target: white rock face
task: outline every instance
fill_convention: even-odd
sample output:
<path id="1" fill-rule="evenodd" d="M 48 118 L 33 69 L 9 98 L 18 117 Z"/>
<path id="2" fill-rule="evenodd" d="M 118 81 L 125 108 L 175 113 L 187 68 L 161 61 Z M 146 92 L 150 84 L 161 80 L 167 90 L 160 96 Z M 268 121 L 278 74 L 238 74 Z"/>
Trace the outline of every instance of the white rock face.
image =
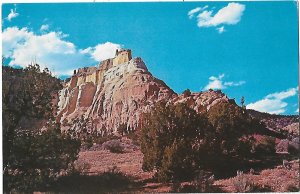
<path id="1" fill-rule="evenodd" d="M 58 110 L 59 112 L 66 108 L 67 104 L 68 106 L 69 100 L 69 91 L 67 87 L 59 91 L 59 97 L 58 106 Z"/>
<path id="2" fill-rule="evenodd" d="M 142 73 L 148 72 L 147 68 L 144 63 L 140 58 L 135 58 L 126 63 L 121 64 L 117 66 L 115 66 L 111 68 L 104 73 L 104 83 L 110 82 L 115 79 L 118 79 L 126 74 L 133 73 L 136 71 L 144 72 Z"/>
<path id="3" fill-rule="evenodd" d="M 98 86 L 91 82 L 86 82 L 72 88 L 70 83 L 65 85 L 68 86 L 59 92 L 59 117 L 61 123 L 71 123 L 72 120 L 78 118 L 83 117 L 90 120 L 93 124 L 94 130 L 104 129 L 109 132 L 116 131 L 119 125 L 124 124 L 128 125 L 128 129 L 134 130 L 138 127 L 140 115 L 144 109 L 144 105 L 147 101 L 154 102 L 164 99 L 168 100 L 170 98 L 176 95 L 170 88 L 161 81 L 153 77 L 143 62 L 140 58 L 135 58 L 128 62 L 111 67 L 103 72 L 103 79 Z"/>
<path id="4" fill-rule="evenodd" d="M 121 124 L 127 125 L 127 130 L 135 130 L 139 128 L 141 115 L 144 112 L 149 110 L 156 102 L 163 100 L 172 103 L 186 103 L 198 112 L 206 111 L 212 106 L 221 101 L 228 101 L 228 98 L 221 92 L 210 91 L 197 93 L 193 93 L 189 96 L 179 95 L 179 96 L 162 81 L 152 76 L 141 58 L 136 58 L 124 63 L 113 66 L 111 60 L 103 61 L 99 68 L 90 69 L 86 68 L 80 69 L 77 74 L 73 76 L 69 82 L 65 83 L 65 87 L 59 92 L 58 113 L 58 119 L 62 124 L 64 129 L 74 125 L 73 120 L 83 117 L 88 120 L 90 129 L 104 135 L 110 133 L 115 132 Z"/>

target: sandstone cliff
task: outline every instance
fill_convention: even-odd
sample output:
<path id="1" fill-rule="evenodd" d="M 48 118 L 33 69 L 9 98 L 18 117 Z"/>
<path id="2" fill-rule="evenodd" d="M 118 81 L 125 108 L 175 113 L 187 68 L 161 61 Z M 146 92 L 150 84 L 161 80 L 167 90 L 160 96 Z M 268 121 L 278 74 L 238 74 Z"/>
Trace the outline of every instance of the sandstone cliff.
<path id="1" fill-rule="evenodd" d="M 74 119 L 81 118 L 87 119 L 89 124 L 90 129 L 96 131 L 102 135 L 116 131 L 121 124 L 127 124 L 127 130 L 135 130 L 139 125 L 141 113 L 148 110 L 155 103 L 162 100 L 174 103 L 186 102 L 198 112 L 205 111 L 219 102 L 229 100 L 224 94 L 219 91 L 211 91 L 197 93 L 193 93 L 187 96 L 183 95 L 178 95 L 162 81 L 152 76 L 141 58 L 131 58 L 131 50 L 122 50 L 116 52 L 115 58 L 106 60 L 100 63 L 98 67 L 81 68 L 77 70 L 70 80 L 64 83 L 64 88 L 59 92 L 58 113 L 58 119 L 62 124 L 64 128 L 70 127 Z"/>

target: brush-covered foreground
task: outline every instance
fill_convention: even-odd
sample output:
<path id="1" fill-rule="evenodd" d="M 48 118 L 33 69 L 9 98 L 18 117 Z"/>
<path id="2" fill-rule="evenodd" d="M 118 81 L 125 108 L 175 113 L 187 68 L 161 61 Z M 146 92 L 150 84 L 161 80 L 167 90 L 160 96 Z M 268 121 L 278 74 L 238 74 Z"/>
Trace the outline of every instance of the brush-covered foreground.
<path id="1" fill-rule="evenodd" d="M 236 169 L 228 169 L 228 176 L 221 178 L 217 176 L 212 178 L 210 173 L 206 179 L 202 177 L 190 182 L 170 182 L 162 183 L 155 181 L 153 172 L 144 172 L 142 169 L 143 155 L 138 146 L 133 145 L 131 141 L 125 137 L 119 140 L 125 149 L 122 153 L 113 153 L 104 146 L 98 145 L 94 145 L 91 149 L 81 151 L 75 166 L 81 173 L 73 176 L 61 178 L 47 190 L 51 192 L 76 193 L 128 192 L 221 192 L 282 192 L 299 191 L 299 159 L 293 159 L 286 156 L 278 155 L 272 159 L 269 163 L 262 165 L 256 165 L 261 162 L 253 163 L 253 169 L 240 169 L 237 175 L 229 175 L 236 174 Z M 284 162 L 284 166 L 282 163 L 285 158 L 290 158 Z"/>

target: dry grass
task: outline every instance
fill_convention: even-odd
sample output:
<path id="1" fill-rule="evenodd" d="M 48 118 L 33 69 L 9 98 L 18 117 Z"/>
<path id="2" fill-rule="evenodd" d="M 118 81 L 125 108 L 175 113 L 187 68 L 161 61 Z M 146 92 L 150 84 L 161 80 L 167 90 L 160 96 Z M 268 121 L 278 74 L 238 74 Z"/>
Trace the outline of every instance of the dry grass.
<path id="1" fill-rule="evenodd" d="M 127 175 L 134 177 L 135 177 L 140 180 L 142 180 L 147 179 L 152 177 L 152 174 L 147 172 L 143 172 L 142 167 L 143 155 L 140 150 L 138 150 L 128 153 L 111 153 L 110 151 L 106 150 L 102 150 L 98 151 L 84 151 L 79 153 L 79 157 L 78 162 L 81 163 L 88 163 L 91 167 L 89 170 L 88 174 L 92 174 L 90 175 L 102 173 L 108 171 L 111 167 L 116 166 L 122 172 Z"/>
<path id="2" fill-rule="evenodd" d="M 249 174 L 249 173 L 244 175 L 248 180 L 252 182 L 255 186 L 256 191 L 262 191 L 283 192 L 294 191 L 298 190 L 299 192 L 299 160 L 293 160 L 295 161 L 290 161 L 290 163 L 291 167 L 289 169 L 285 168 L 281 165 L 273 169 L 267 169 L 263 170 L 258 174 Z M 233 184 L 233 180 L 237 177 L 232 177 L 234 178 L 226 179 L 222 179 L 215 182 L 215 185 L 219 186 L 226 192 L 236 192 L 235 188 Z"/>

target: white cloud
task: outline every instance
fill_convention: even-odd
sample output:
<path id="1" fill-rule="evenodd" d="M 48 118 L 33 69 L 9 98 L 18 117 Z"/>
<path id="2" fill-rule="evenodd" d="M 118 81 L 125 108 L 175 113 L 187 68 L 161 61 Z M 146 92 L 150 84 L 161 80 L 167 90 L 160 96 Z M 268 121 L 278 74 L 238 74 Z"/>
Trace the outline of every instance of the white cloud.
<path id="1" fill-rule="evenodd" d="M 44 32 L 49 30 L 49 25 L 45 24 L 41 26 L 40 29 L 41 32 Z"/>
<path id="2" fill-rule="evenodd" d="M 60 32 L 45 32 L 42 34 L 37 34 L 26 28 L 10 27 L 4 30 L 2 36 L 2 45 L 4 57 L 12 59 L 9 64 L 11 66 L 19 66 L 24 67 L 28 66 L 31 62 L 36 61 L 43 68 L 47 67 L 51 71 L 57 75 L 68 75 L 72 74 L 74 69 L 86 66 L 94 65 L 103 60 L 114 57 L 116 49 L 120 49 L 121 45 L 109 42 L 103 43 L 93 47 L 89 47 L 85 49 L 79 49 L 71 42 L 64 39 L 69 36 Z M 46 27 L 41 26 L 41 29 L 46 29 Z"/>
<path id="3" fill-rule="evenodd" d="M 251 103 L 247 105 L 247 109 L 251 109 L 256 110 L 262 112 L 266 112 L 272 114 L 281 114 L 286 112 L 286 107 L 289 104 L 283 101 L 285 99 L 296 95 L 298 91 L 298 87 L 295 88 L 291 88 L 285 91 L 278 92 L 270 94 L 266 96 L 262 99 L 253 103 Z"/>
<path id="4" fill-rule="evenodd" d="M 88 53 L 92 56 L 94 60 L 98 61 L 102 61 L 109 58 L 113 58 L 115 55 L 117 49 L 121 49 L 122 45 L 109 42 L 107 42 L 105 43 L 96 45 L 95 47 L 89 47 L 83 50 L 81 50 L 81 53 Z"/>
<path id="5" fill-rule="evenodd" d="M 228 82 L 224 82 L 223 79 L 225 75 L 226 74 L 220 74 L 218 77 L 212 76 L 209 78 L 209 82 L 204 88 L 204 90 L 213 89 L 226 89 L 227 87 L 238 86 L 242 85 L 246 83 L 245 81 L 234 82 L 232 81 Z"/>
<path id="6" fill-rule="evenodd" d="M 203 7 L 197 7 L 189 11 L 188 14 L 189 19 L 192 19 L 196 13 L 206 9 L 207 8 L 209 7 L 207 5 Z"/>
<path id="7" fill-rule="evenodd" d="M 79 52 L 74 44 L 70 42 L 63 39 L 66 35 L 60 32 L 50 32 L 42 35 L 38 35 L 30 31 L 26 28 L 19 29 L 18 27 L 10 27 L 5 29 L 2 35 L 3 48 L 3 52 L 4 56 L 10 58 L 11 60 L 9 64 L 11 66 L 18 66 L 25 67 L 35 60 L 43 68 L 48 67 L 51 71 L 58 75 L 62 75 L 71 74 L 73 69 L 84 66 L 90 65 L 96 62 L 91 59 L 90 55 L 86 55 Z"/>
<path id="8" fill-rule="evenodd" d="M 18 15 L 19 17 L 19 13 L 16 12 L 16 6 L 14 9 L 10 9 L 10 12 L 6 19 L 9 21 L 13 20 L 12 19 L 17 17 Z"/>
<path id="9" fill-rule="evenodd" d="M 299 113 L 299 109 L 298 107 L 295 111 L 295 113 Z"/>
<path id="10" fill-rule="evenodd" d="M 85 49 L 79 49 L 71 42 L 64 39 L 69 36 L 61 32 L 45 32 L 42 34 L 37 34 L 26 28 L 10 27 L 3 30 L 2 41 L 3 56 L 11 59 L 9 65 L 12 66 L 19 66 L 24 67 L 28 66 L 31 62 L 36 61 L 43 68 L 47 67 L 51 71 L 57 75 L 68 75 L 72 74 L 73 70 L 81 67 L 95 65 L 100 61 L 114 57 L 116 50 L 121 48 L 121 45 L 109 42 L 103 44 L 99 44 L 94 47 L 89 47 Z M 46 26 L 41 26 L 41 30 L 49 28 Z"/>
<path id="11" fill-rule="evenodd" d="M 221 33 L 225 32 L 225 30 L 224 26 L 220 26 L 222 27 L 216 28 L 218 32 L 218 33 L 222 34 Z"/>
<path id="12" fill-rule="evenodd" d="M 211 11 L 207 12 L 207 10 L 205 14 L 199 14 L 198 17 L 198 26 L 200 27 L 204 27 L 217 26 L 221 24 L 225 24 L 230 25 L 237 24 L 240 20 L 243 13 L 245 9 L 245 5 L 237 3 L 230 3 L 225 7 L 224 7 L 218 11 L 215 15 L 211 15 L 214 13 Z"/>
<path id="13" fill-rule="evenodd" d="M 209 81 L 208 86 L 207 84 L 204 88 L 205 90 L 212 89 L 223 89 L 226 87 L 223 84 L 222 78 L 224 77 L 224 74 L 219 75 L 218 77 L 212 76 L 209 78 Z"/>
<path id="14" fill-rule="evenodd" d="M 265 98 L 265 99 L 260 100 L 254 103 L 251 103 L 247 105 L 248 110 L 249 109 L 253 109 L 262 112 L 267 112 L 271 114 L 280 114 L 285 112 L 285 110 L 284 108 L 288 105 L 287 103 L 282 101 L 278 99 L 269 99 Z"/>
<path id="15" fill-rule="evenodd" d="M 27 28 L 24 28 L 20 29 L 16 27 L 9 27 L 4 30 L 2 36 L 2 42 L 3 56 L 7 58 L 12 56 L 13 54 L 14 49 L 24 42 L 25 41 L 29 39 L 29 37 L 33 36 L 33 33 L 28 31 Z"/>
<path id="16" fill-rule="evenodd" d="M 238 86 L 242 85 L 246 83 L 245 81 L 240 81 L 236 82 L 225 82 L 224 85 L 227 86 Z"/>
<path id="17" fill-rule="evenodd" d="M 275 93 L 267 95 L 266 98 L 274 98 L 282 100 L 283 99 L 296 95 L 298 90 L 298 87 L 294 88 L 292 88 L 285 91 Z"/>
<path id="18" fill-rule="evenodd" d="M 221 33 L 225 32 L 225 28 L 224 25 L 234 25 L 238 23 L 241 19 L 242 16 L 245 9 L 245 5 L 238 3 L 229 3 L 228 5 L 224 7 L 219 10 L 214 15 L 214 11 L 213 9 L 209 10 L 196 8 L 192 10 L 188 13 L 190 19 L 193 18 L 194 14 L 200 12 L 197 16 L 197 23 L 198 27 L 216 27 L 222 25 L 221 27 L 216 28 L 219 33 Z"/>

